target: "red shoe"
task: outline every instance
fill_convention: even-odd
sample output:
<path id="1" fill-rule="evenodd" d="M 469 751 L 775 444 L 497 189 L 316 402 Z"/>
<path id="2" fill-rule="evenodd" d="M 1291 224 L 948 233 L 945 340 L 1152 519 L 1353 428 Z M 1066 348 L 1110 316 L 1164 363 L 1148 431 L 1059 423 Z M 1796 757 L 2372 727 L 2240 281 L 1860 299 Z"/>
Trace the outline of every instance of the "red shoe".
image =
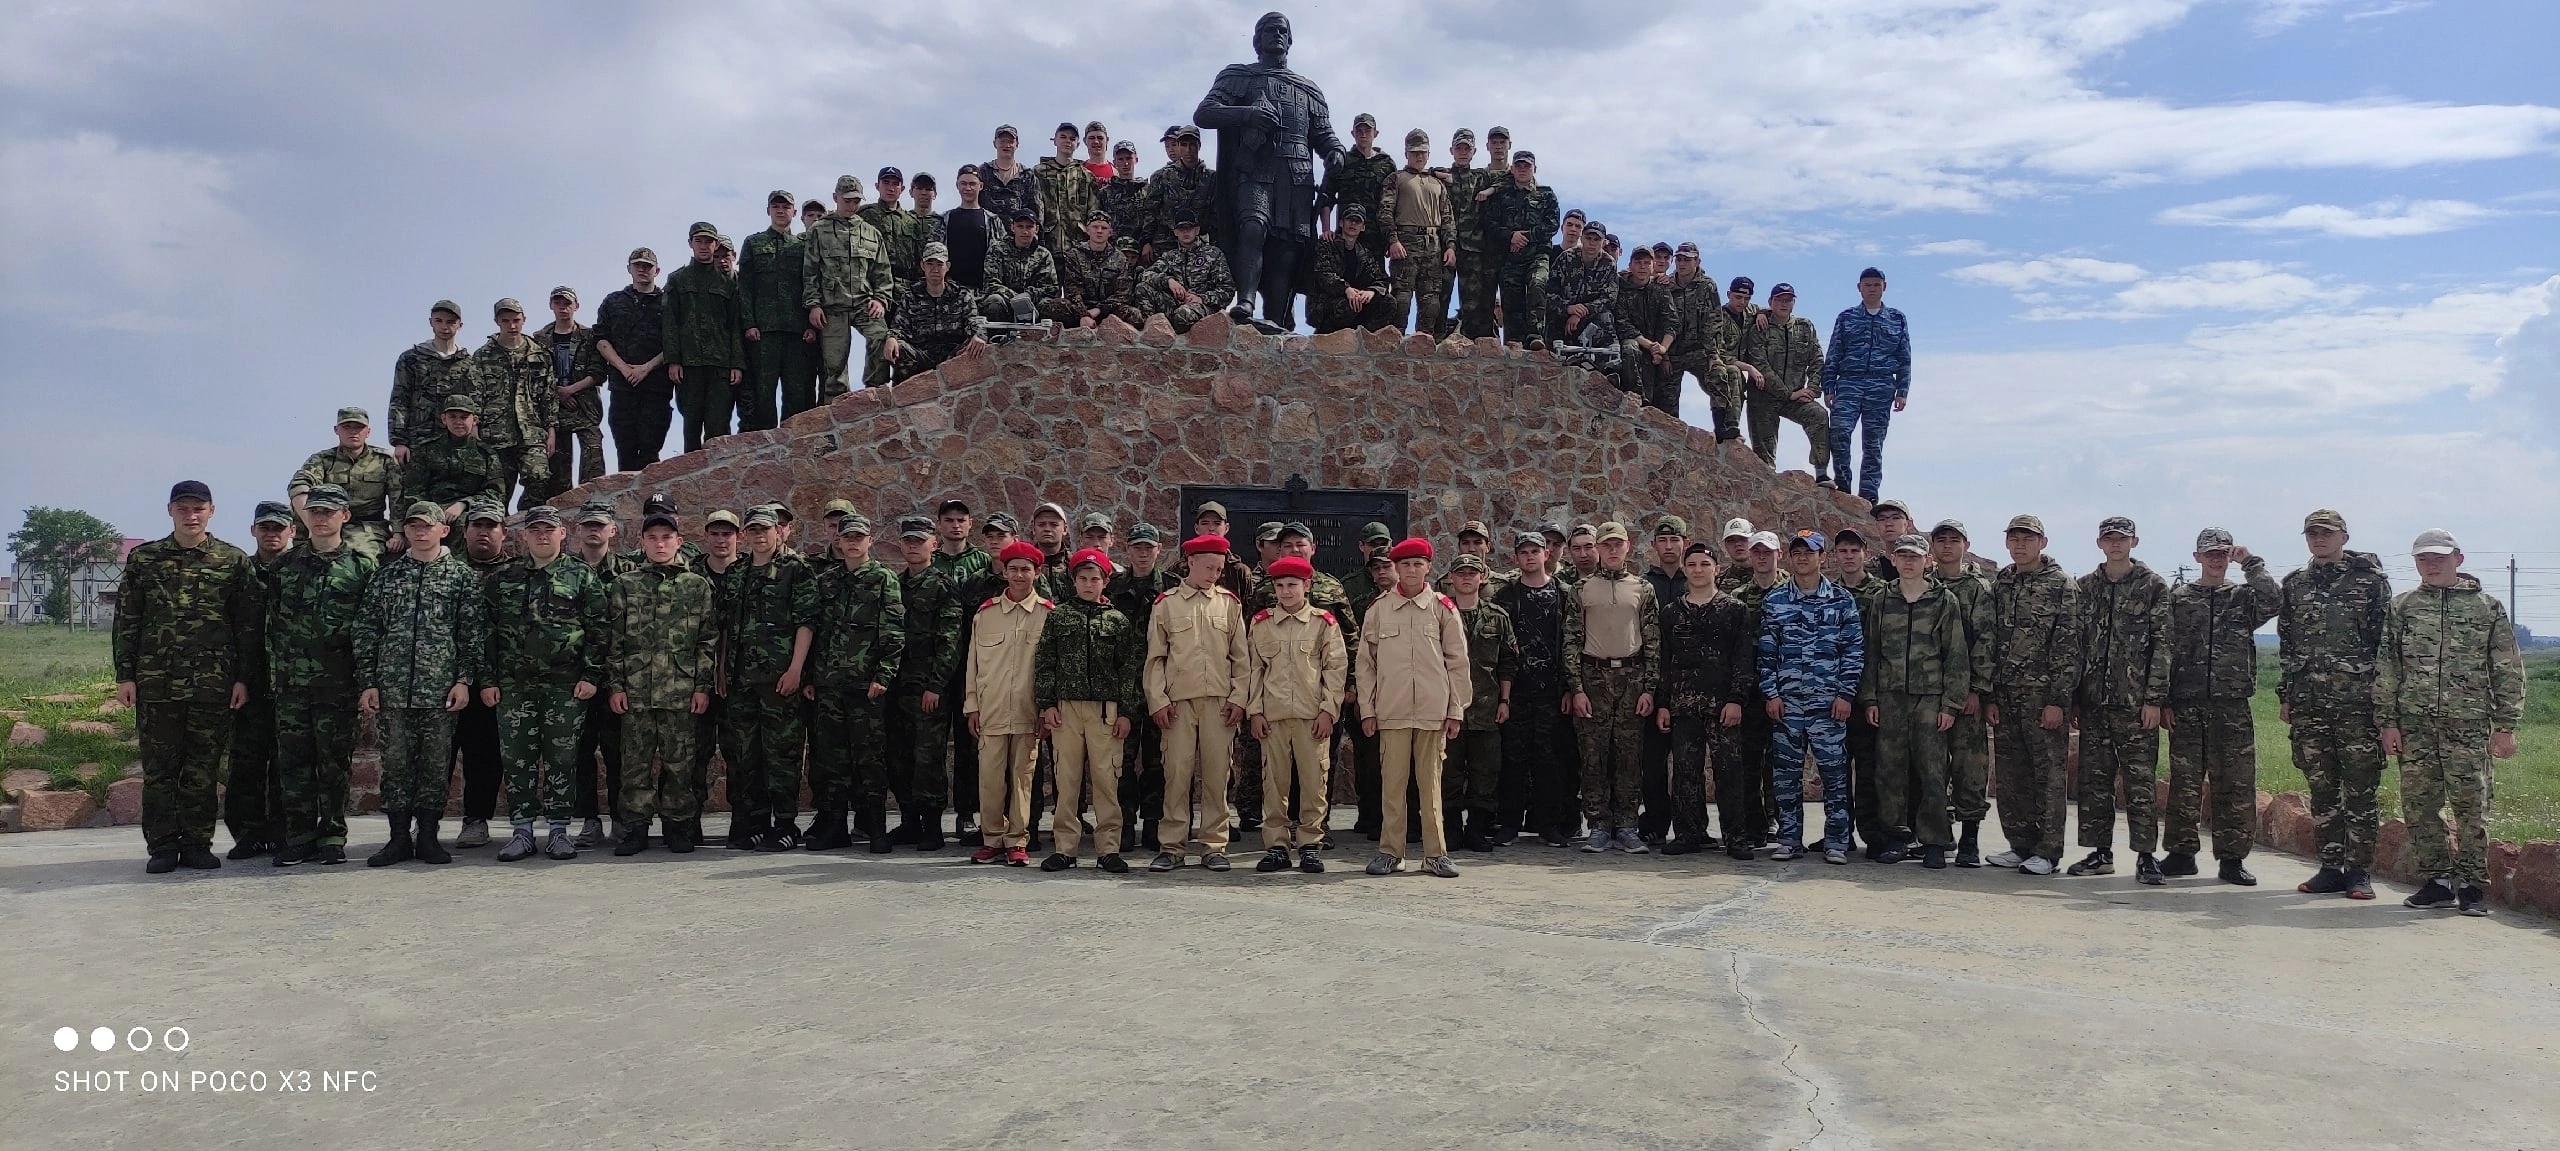
<path id="1" fill-rule="evenodd" d="M 1002 854 L 997 847 L 990 845 L 981 847 L 970 856 L 970 863 L 984 864 L 997 862 Z"/>
<path id="2" fill-rule="evenodd" d="M 1018 867 L 1028 866 L 1028 849 L 1024 847 L 1012 847 L 1004 853 L 1004 861 L 1007 866 Z"/>

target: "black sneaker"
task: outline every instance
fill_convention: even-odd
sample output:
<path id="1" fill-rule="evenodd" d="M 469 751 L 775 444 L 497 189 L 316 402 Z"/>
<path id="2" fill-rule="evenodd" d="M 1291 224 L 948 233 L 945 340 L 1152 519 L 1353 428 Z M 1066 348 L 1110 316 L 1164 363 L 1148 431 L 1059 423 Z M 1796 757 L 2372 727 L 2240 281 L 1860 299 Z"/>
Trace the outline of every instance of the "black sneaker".
<path id="1" fill-rule="evenodd" d="M 627 826 L 622 837 L 613 850 L 612 854 L 618 857 L 634 856 L 646 850 L 648 846 L 648 837 L 643 823 L 634 823 Z"/>
<path id="2" fill-rule="evenodd" d="M 1904 862 L 1910 857 L 1903 847 L 1895 846 L 1887 846 L 1880 849 L 1872 849 L 1868 857 L 1875 863 L 1889 865 Z"/>
<path id="3" fill-rule="evenodd" d="M 225 858 L 232 861 L 244 861 L 269 852 L 272 848 L 270 844 L 259 840 L 247 840 L 238 842 L 225 854 Z"/>
<path id="4" fill-rule="evenodd" d="M 1291 865 L 1290 855 L 1288 849 L 1276 846 L 1267 850 L 1255 866 L 1258 873 L 1273 873 L 1289 869 Z"/>
<path id="5" fill-rule="evenodd" d="M 1322 874 L 1325 870 L 1325 866 L 1316 848 L 1309 847 L 1301 850 L 1297 865 L 1300 872 L 1306 874 Z"/>
<path id="6" fill-rule="evenodd" d="M 2451 885 L 2443 879 L 2431 879 L 2418 890 L 2404 900 L 2404 905 L 2411 908 L 2432 910 L 2454 908 L 2458 902 L 2458 897 Z"/>
<path id="7" fill-rule="evenodd" d="M 1924 868 L 1934 870 L 1944 870 L 1948 865 L 1946 848 L 1929 846 L 1924 848 L 1921 854 L 1921 864 Z"/>
<path id="8" fill-rule="evenodd" d="M 286 845 L 278 848 L 271 860 L 272 865 L 279 868 L 292 866 L 313 861 L 317 848 L 312 845 Z"/>
<path id="9" fill-rule="evenodd" d="M 1180 868 L 1183 862 L 1182 857 L 1168 851 L 1159 853 L 1149 864 L 1148 871 L 1155 873 L 1168 873 Z"/>
<path id="10" fill-rule="evenodd" d="M 2478 885 L 2466 884 L 2460 887 L 2457 896 L 2459 913 L 2466 916 L 2481 917 L 2488 916 L 2491 912 L 2485 901 L 2485 893 Z"/>
<path id="11" fill-rule="evenodd" d="M 1673 837 L 1660 845 L 1660 853 L 1667 856 L 1677 856 L 1695 853 L 1700 849 L 1693 841 L 1685 837 Z"/>
<path id="12" fill-rule="evenodd" d="M 2166 880 L 2158 863 L 2148 851 L 2136 854 L 2136 875 L 2138 882 L 2147 885 L 2165 885 Z"/>
<path id="13" fill-rule="evenodd" d="M 1129 865 L 1119 853 L 1107 853 L 1100 856 L 1097 861 L 1098 867 L 1106 873 L 1115 874 L 1123 874 L 1129 870 Z"/>
<path id="14" fill-rule="evenodd" d="M 2255 876 L 2245 868 L 2244 862 L 2238 859 L 2220 860 L 2219 878 L 2222 883 L 2243 886 L 2256 886 L 2258 882 Z"/>
<path id="15" fill-rule="evenodd" d="M 2349 868 L 2345 874 L 2347 885 L 2344 895 L 2351 900 L 2366 901 L 2374 900 L 2375 896 L 2368 873 L 2363 868 Z"/>
<path id="16" fill-rule="evenodd" d="M 2074 877 L 2112 875 L 2115 869 L 2111 853 L 2106 851 L 2092 851 L 2082 860 L 2071 865 L 2066 869 L 2065 874 Z"/>
<path id="17" fill-rule="evenodd" d="M 176 851 L 151 854 L 146 864 L 146 872 L 150 874 L 166 874 L 174 872 L 179 865 L 180 857 Z"/>
<path id="18" fill-rule="evenodd" d="M 2194 876 L 2199 874 L 2195 852 L 2172 852 L 2166 854 L 2160 865 L 2159 870 L 2162 875 L 2174 877 Z"/>
<path id="19" fill-rule="evenodd" d="M 2324 864 L 2311 878 L 2297 885 L 2297 892 L 2307 894 L 2336 894 L 2346 892 L 2349 888 L 2348 876 L 2344 871 Z"/>
<path id="20" fill-rule="evenodd" d="M 1729 858 L 1738 861 L 1749 862 L 1755 859 L 1755 847 L 1747 841 L 1735 841 L 1727 846 L 1726 851 Z"/>
<path id="21" fill-rule="evenodd" d="M 331 844 L 323 844 L 313 849 L 311 861 L 321 865 L 342 865 L 348 861 L 343 845 Z"/>
<path id="22" fill-rule="evenodd" d="M 1053 852 L 1042 861 L 1039 868 L 1045 872 L 1059 872 L 1077 867 L 1077 860 L 1073 857 L 1060 853 Z"/>

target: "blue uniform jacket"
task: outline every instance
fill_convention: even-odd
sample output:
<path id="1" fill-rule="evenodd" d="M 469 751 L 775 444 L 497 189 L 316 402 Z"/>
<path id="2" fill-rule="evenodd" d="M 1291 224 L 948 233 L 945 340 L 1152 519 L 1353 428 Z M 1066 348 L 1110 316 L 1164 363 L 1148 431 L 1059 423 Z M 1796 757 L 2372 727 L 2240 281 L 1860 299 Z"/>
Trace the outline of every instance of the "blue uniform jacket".
<path id="1" fill-rule="evenodd" d="M 1836 319 L 1821 375 L 1823 391 L 1832 392 L 1844 384 L 1892 383 L 1896 398 L 1907 397 L 1910 382 L 1911 350 L 1906 318 L 1899 310 L 1888 306 L 1872 316 L 1860 305 L 1844 309 Z"/>
<path id="2" fill-rule="evenodd" d="M 1801 591 L 1791 579 L 1770 591 L 1763 604 L 1761 629 L 1756 646 L 1760 688 L 1765 698 L 1782 700 L 1792 711 L 1829 706 L 1833 698 L 1857 698 L 1864 666 L 1863 622 L 1856 597 L 1825 577 L 1812 592 Z"/>

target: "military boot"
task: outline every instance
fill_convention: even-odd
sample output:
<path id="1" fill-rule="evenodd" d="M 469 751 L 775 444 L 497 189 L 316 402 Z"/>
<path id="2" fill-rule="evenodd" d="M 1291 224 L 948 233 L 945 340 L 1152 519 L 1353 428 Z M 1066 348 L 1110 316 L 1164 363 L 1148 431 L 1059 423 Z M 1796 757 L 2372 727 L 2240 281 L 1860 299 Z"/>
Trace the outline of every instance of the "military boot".
<path id="1" fill-rule="evenodd" d="M 452 863 L 452 856 L 438 840 L 438 820 L 434 818 L 420 818 L 418 822 L 414 845 L 415 857 L 422 862 L 439 865 Z"/>
<path id="2" fill-rule="evenodd" d="M 811 851 L 839 850 L 851 846 L 852 839 L 846 824 L 846 814 L 842 812 L 820 812 L 815 816 L 811 827 L 801 843 L 803 849 Z"/>
<path id="3" fill-rule="evenodd" d="M 411 816 L 404 814 L 392 814 L 387 817 L 390 825 L 390 839 L 381 849 L 369 856 L 366 861 L 369 867 L 382 867 L 389 866 L 415 858 L 410 831 Z"/>
<path id="4" fill-rule="evenodd" d="M 1963 825 L 1953 864 L 1960 868 L 1980 868 L 1983 862 L 1979 852 L 1979 821 L 1967 821 Z"/>
<path id="5" fill-rule="evenodd" d="M 897 838 L 887 829 L 887 816 L 884 808 L 875 807 L 861 813 L 857 822 L 864 835 L 864 839 L 868 852 L 872 854 L 887 854 L 893 851 Z"/>
<path id="6" fill-rule="evenodd" d="M 941 809 L 924 808 L 918 810 L 916 829 L 916 849 L 921 852 L 939 852 L 945 845 L 945 839 L 941 829 Z"/>

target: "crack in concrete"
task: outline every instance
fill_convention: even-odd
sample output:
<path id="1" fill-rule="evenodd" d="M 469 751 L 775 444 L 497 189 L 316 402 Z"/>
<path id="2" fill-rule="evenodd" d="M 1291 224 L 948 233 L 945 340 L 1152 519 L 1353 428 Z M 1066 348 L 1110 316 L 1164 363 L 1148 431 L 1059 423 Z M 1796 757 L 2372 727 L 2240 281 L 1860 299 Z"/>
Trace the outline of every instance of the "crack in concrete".
<path id="1" fill-rule="evenodd" d="M 1649 945 L 1663 945 L 1668 939 L 1705 930 L 1720 916 L 1744 905 L 1764 898 L 1776 886 L 1776 880 L 1759 878 L 1724 899 L 1704 905 L 1678 918 L 1659 923 L 1648 929 L 1637 941 Z"/>
<path id="2" fill-rule="evenodd" d="M 1791 1151 L 1865 1151 L 1873 1145 L 1847 1128 L 1835 1093 L 1825 1094 L 1822 1084 L 1795 1063 L 1802 1045 L 1775 1028 L 1761 1012 L 1757 997 L 1745 986 L 1743 953 L 1737 949 L 1728 952 L 1728 985 L 1755 1026 L 1785 1047 L 1777 1065 L 1800 1083 L 1804 1091 L 1803 1110 L 1814 1126 L 1813 1133 L 1802 1141 L 1790 1145 Z"/>

